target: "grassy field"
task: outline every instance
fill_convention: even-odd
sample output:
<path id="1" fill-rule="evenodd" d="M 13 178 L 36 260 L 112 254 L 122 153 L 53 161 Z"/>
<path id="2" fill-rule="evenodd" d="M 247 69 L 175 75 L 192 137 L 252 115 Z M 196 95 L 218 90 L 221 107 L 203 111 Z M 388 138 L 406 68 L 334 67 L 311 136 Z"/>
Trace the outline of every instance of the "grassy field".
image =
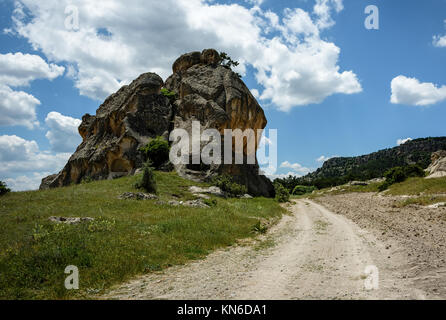
<path id="1" fill-rule="evenodd" d="M 403 182 L 391 185 L 387 191 L 383 194 L 391 196 L 406 195 L 412 197 L 402 200 L 395 207 L 402 207 L 415 204 L 425 206 L 441 202 L 446 202 L 446 177 L 441 178 L 432 179 L 416 178 L 410 178 Z M 355 192 L 378 192 L 379 183 L 372 183 L 366 186 L 353 186 L 345 185 L 334 188 L 326 188 L 309 195 L 297 196 L 293 196 L 294 199 L 305 198 L 315 198 L 326 195 L 333 195 L 350 193 Z"/>
<path id="2" fill-rule="evenodd" d="M 0 223 L 2 230 L 0 234 L 0 299 L 73 299 L 88 298 L 115 284 L 125 281 L 135 275 L 157 271 L 170 266 L 184 263 L 190 260 L 202 258 L 213 250 L 235 244 L 236 240 L 254 236 L 258 231 L 259 221 L 280 217 L 285 211 L 272 199 L 259 198 L 251 199 L 216 199 L 217 205 L 208 209 L 173 207 L 157 203 L 157 201 L 118 200 L 118 196 L 125 192 L 135 192 L 133 185 L 139 177 L 125 177 L 118 180 L 93 182 L 54 190 L 12 193 L 0 198 Z M 160 200 L 186 200 L 195 198 L 187 190 L 190 185 L 203 185 L 179 178 L 175 173 L 156 173 Z M 80 290 L 69 291 L 63 286 L 67 275 L 63 272 L 68 264 L 79 267 Z M 95 221 L 74 225 L 62 225 L 49 222 L 49 216 L 78 217 L 93 217 Z"/>
<path id="3" fill-rule="evenodd" d="M 431 195 L 440 194 L 444 193 L 446 196 L 446 177 L 441 178 L 432 179 L 416 178 L 410 178 L 404 182 L 392 185 L 387 193 L 387 194 L 392 195 Z"/>

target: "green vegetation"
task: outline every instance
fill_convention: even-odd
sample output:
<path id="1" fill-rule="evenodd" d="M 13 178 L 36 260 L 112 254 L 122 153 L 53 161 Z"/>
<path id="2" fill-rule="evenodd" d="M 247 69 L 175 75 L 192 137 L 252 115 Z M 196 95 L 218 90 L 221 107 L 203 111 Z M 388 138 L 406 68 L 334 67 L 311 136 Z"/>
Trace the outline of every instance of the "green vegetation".
<path id="1" fill-rule="evenodd" d="M 441 178 L 432 179 L 416 178 L 410 178 L 403 182 L 395 184 L 390 186 L 386 194 L 391 195 L 427 195 L 446 194 L 446 177 Z"/>
<path id="2" fill-rule="evenodd" d="M 213 178 L 212 180 L 212 184 L 218 187 L 223 191 L 227 193 L 229 196 L 234 197 L 241 196 L 245 194 L 247 194 L 248 190 L 246 186 L 241 185 L 235 182 L 231 176 L 227 174 L 223 174 Z"/>
<path id="3" fill-rule="evenodd" d="M 160 203 L 174 198 L 183 200 L 196 199 L 187 189 L 193 185 L 204 187 L 208 185 L 182 179 L 174 173 L 155 172 L 158 189 L 159 200 L 138 201 L 134 200 L 118 200 L 119 196 L 126 192 L 136 192 L 134 185 L 141 177 L 137 176 L 101 181 L 42 191 L 12 193 L 0 198 L 0 224 L 2 228 L 0 235 L 0 299 L 70 299 L 87 298 L 101 293 L 112 285 L 128 280 L 136 275 L 161 270 L 169 266 L 182 264 L 190 260 L 203 258 L 213 250 L 235 244 L 237 240 L 254 236 L 259 221 L 280 217 L 284 210 L 272 199 L 261 198 L 247 199 L 229 199 L 213 198 L 217 205 L 208 209 L 201 208 L 175 207 Z M 78 266 L 80 274 L 80 290 L 68 291 L 63 287 L 66 276 L 63 272 L 68 265 Z M 75 225 L 55 224 L 47 219 L 52 216 L 77 217 L 90 217 L 96 220 Z"/>
<path id="4" fill-rule="evenodd" d="M 302 195 L 311 193 L 316 190 L 317 190 L 317 188 L 313 186 L 304 186 L 298 185 L 293 189 L 292 194 L 293 195 Z"/>
<path id="5" fill-rule="evenodd" d="M 170 101 L 172 104 L 176 99 L 176 93 L 167 89 L 168 88 L 162 88 L 161 90 L 161 94 L 167 97 Z"/>
<path id="6" fill-rule="evenodd" d="M 156 194 L 157 192 L 157 187 L 155 178 L 154 174 L 154 170 L 151 166 L 151 164 L 149 161 L 144 165 L 143 172 L 143 173 L 140 181 L 136 183 L 135 187 L 139 189 L 143 189 L 146 191 L 150 193 Z"/>
<path id="7" fill-rule="evenodd" d="M 10 192 L 11 191 L 3 181 L 0 181 L 0 196 L 2 196 Z"/>
<path id="8" fill-rule="evenodd" d="M 418 197 L 408 198 L 394 205 L 394 207 L 401 208 L 406 206 L 413 205 L 427 206 L 433 204 L 444 202 L 446 202 L 446 195 L 444 196 L 422 196 Z"/>
<path id="9" fill-rule="evenodd" d="M 239 62 L 237 61 L 232 60 L 232 59 L 228 54 L 224 52 L 220 52 L 221 61 L 220 64 L 224 67 L 230 69 L 234 68 L 232 67 L 237 67 L 239 64 Z M 243 77 L 238 73 L 236 73 L 239 78 Z"/>
<path id="10" fill-rule="evenodd" d="M 284 203 L 289 201 L 290 199 L 290 194 L 288 190 L 282 185 L 279 183 L 274 183 L 274 184 L 276 195 L 275 199 L 280 203 Z"/>
<path id="11" fill-rule="evenodd" d="M 145 147 L 140 148 L 140 151 L 145 155 L 146 159 L 151 161 L 155 168 L 158 168 L 169 160 L 169 155 L 170 149 L 168 141 L 161 137 L 157 137 L 149 142 Z"/>
<path id="12" fill-rule="evenodd" d="M 410 165 L 402 167 L 396 167 L 389 170 L 383 176 L 387 179 L 379 187 L 379 191 L 383 191 L 389 188 L 393 184 L 402 182 L 406 180 L 411 177 L 425 177 L 425 171 L 418 165 Z"/>
<path id="13" fill-rule="evenodd" d="M 314 186 L 320 189 L 329 188 L 345 184 L 351 181 L 365 181 L 383 177 L 387 170 L 396 167 L 404 167 L 410 164 L 417 164 L 423 169 L 427 168 L 431 161 L 431 154 L 439 150 L 446 150 L 446 137 L 429 138 L 415 139 L 395 148 L 381 150 L 367 155 L 356 157 L 343 157 L 333 158 L 325 162 L 323 166 L 314 172 L 299 178 L 290 176 L 284 179 L 276 179 L 291 192 L 297 185 Z"/>

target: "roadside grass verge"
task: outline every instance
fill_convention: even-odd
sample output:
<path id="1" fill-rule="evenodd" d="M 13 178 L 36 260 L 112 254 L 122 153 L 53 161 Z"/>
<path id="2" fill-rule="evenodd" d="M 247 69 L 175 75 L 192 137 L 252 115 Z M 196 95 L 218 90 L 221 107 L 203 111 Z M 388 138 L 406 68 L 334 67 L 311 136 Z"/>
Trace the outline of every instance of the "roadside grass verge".
<path id="1" fill-rule="evenodd" d="M 446 194 L 446 177 L 441 178 L 432 179 L 416 178 L 410 178 L 404 182 L 395 184 L 389 187 L 388 191 L 385 193 L 388 195 L 429 195 Z"/>
<path id="2" fill-rule="evenodd" d="M 411 205 L 415 205 L 426 206 L 438 203 L 446 202 L 446 196 L 422 196 L 418 197 L 408 198 L 399 202 L 394 205 L 394 207 L 399 208 L 405 207 Z"/>
<path id="3" fill-rule="evenodd" d="M 190 260 L 203 258 L 213 250 L 235 244 L 237 240 L 254 236 L 259 221 L 279 217 L 286 211 L 273 199 L 260 198 L 248 199 L 227 199 L 215 198 L 217 205 L 208 209 L 167 206 L 156 201 L 119 200 L 118 196 L 125 192 L 137 192 L 133 185 L 139 177 L 126 177 L 117 180 L 92 182 L 53 190 L 11 193 L 0 198 L 0 223 L 2 230 L 0 234 L 0 299 L 85 299 L 101 293 L 111 286 L 125 281 L 136 275 L 158 271 L 173 265 L 183 264 Z M 202 184 L 182 179 L 174 173 L 155 172 L 160 200 L 187 200 L 195 198 L 188 191 L 189 186 Z M 79 267 L 80 290 L 66 290 L 64 286 L 65 277 L 64 270 L 69 264 Z M 92 217 L 95 221 L 72 225 L 58 225 L 48 221 L 49 216 L 78 217 Z"/>
<path id="4" fill-rule="evenodd" d="M 337 195 L 351 193 L 361 193 L 378 192 L 379 183 L 371 183 L 371 184 L 364 186 L 341 185 L 341 186 L 326 188 L 318 190 L 312 193 L 299 196 L 292 196 L 292 199 L 305 199 L 303 198 L 315 199 L 322 196 L 329 195 Z"/>

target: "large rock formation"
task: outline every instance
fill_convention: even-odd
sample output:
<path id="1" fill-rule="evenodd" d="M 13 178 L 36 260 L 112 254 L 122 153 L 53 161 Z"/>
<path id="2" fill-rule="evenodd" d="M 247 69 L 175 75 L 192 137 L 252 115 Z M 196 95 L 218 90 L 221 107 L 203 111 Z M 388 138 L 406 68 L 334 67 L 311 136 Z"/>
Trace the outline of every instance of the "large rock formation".
<path id="1" fill-rule="evenodd" d="M 427 178 L 436 178 L 445 177 L 446 175 L 446 151 L 442 150 L 433 153 L 431 157 L 432 162 L 430 166 L 425 170 L 428 174 Z"/>
<path id="2" fill-rule="evenodd" d="M 60 173 L 43 179 L 41 189 L 59 187 L 81 182 L 84 179 L 109 179 L 134 173 L 143 163 L 143 155 L 137 150 L 159 135 L 167 139 L 172 129 L 181 128 L 191 133 L 192 121 L 199 121 L 202 129 L 217 129 L 222 135 L 225 129 L 263 129 L 267 122 L 264 112 L 243 82 L 232 70 L 220 64 L 221 59 L 217 51 L 209 49 L 202 52 L 194 52 L 183 55 L 173 64 L 173 75 L 168 78 L 165 84 L 159 76 L 153 73 L 147 73 L 140 76 L 128 86 L 124 86 L 116 93 L 107 98 L 97 111 L 95 116 L 85 115 L 79 128 L 83 141 Z M 247 186 L 251 194 L 261 196 L 274 196 L 274 189 L 270 181 L 258 173 L 258 163 L 238 165 L 234 164 L 210 165 L 177 165 L 176 170 L 182 176 L 193 179 L 206 180 L 218 174 L 227 173 L 233 175 L 236 181 Z M 172 101 L 159 92 L 163 86 L 177 94 L 176 100 Z M 245 147 L 243 150 L 245 159 L 250 151 Z"/>

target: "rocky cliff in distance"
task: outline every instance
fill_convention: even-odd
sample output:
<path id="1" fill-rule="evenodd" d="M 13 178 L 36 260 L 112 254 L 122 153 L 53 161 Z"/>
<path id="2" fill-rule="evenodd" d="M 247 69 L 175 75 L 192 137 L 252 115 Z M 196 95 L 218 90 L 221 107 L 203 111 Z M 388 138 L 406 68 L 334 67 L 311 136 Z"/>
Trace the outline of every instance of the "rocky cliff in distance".
<path id="1" fill-rule="evenodd" d="M 416 139 L 396 147 L 382 150 L 366 155 L 355 157 L 339 157 L 328 160 L 318 170 L 298 179 L 298 184 L 311 184 L 318 183 L 330 185 L 341 184 L 353 180 L 370 179 L 382 177 L 385 172 L 391 168 L 398 166 L 404 166 L 410 164 L 418 164 L 425 168 L 427 168 L 431 162 L 431 154 L 439 150 L 446 150 L 446 137 L 439 137 L 433 138 L 426 138 Z"/>
<path id="2" fill-rule="evenodd" d="M 427 179 L 445 177 L 446 175 L 446 151 L 444 150 L 440 150 L 438 151 L 433 153 L 431 157 L 431 164 L 426 170 L 426 171 L 428 175 Z"/>
<path id="3" fill-rule="evenodd" d="M 137 150 L 159 135 L 167 139 L 172 129 L 181 128 L 191 132 L 191 121 L 199 121 L 203 130 L 213 128 L 222 133 L 224 129 L 264 129 L 267 123 L 264 112 L 243 82 L 232 70 L 220 64 L 221 59 L 217 51 L 210 49 L 200 52 L 194 52 L 183 55 L 173 64 L 173 75 L 164 83 L 160 77 L 153 73 L 143 74 L 127 86 L 122 87 L 119 91 L 107 98 L 97 111 L 95 116 L 85 115 L 79 128 L 83 141 L 61 172 L 43 179 L 41 189 L 54 188 L 79 183 L 86 178 L 96 180 L 109 179 L 132 174 L 143 165 L 143 155 Z M 206 180 L 218 174 L 227 173 L 233 175 L 236 181 L 247 186 L 250 194 L 258 196 L 274 196 L 274 189 L 271 183 L 266 177 L 259 175 L 258 165 L 201 165 L 179 165 L 175 168 L 180 175 L 190 179 Z M 171 101 L 159 92 L 163 86 L 176 93 L 176 101 Z"/>

